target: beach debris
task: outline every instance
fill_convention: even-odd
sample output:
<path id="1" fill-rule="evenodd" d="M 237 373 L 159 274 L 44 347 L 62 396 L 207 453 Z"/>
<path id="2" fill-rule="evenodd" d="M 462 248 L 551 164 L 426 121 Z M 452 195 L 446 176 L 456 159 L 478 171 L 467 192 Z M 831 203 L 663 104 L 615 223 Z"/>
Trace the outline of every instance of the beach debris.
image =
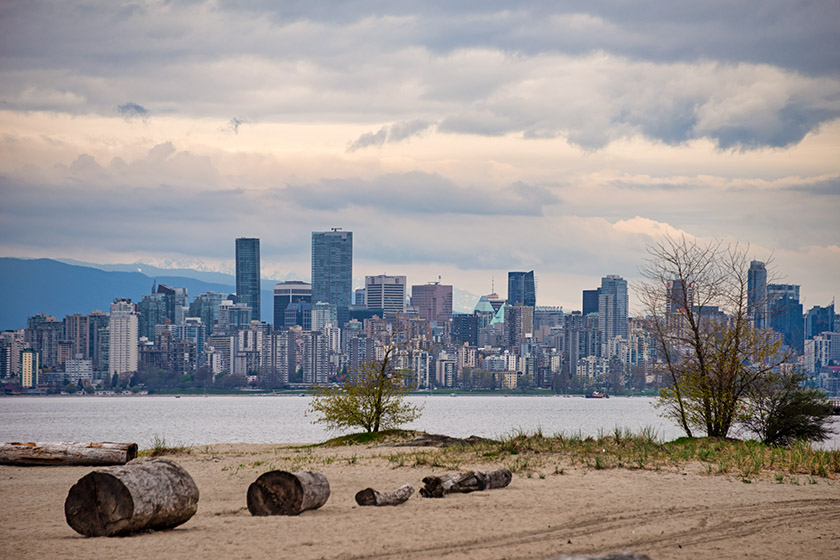
<path id="1" fill-rule="evenodd" d="M 438 434 L 430 434 L 421 432 L 412 440 L 407 442 L 392 444 L 396 447 L 445 447 L 475 445 L 481 443 L 500 443 L 497 441 L 473 435 L 466 438 L 459 438 Z"/>
<path id="2" fill-rule="evenodd" d="M 330 487 L 327 479 L 322 473 L 311 471 L 302 471 L 293 473 L 285 471 L 276 470 L 264 473 L 251 484 L 247 491 L 247 508 L 253 516 L 284 515 L 297 515 L 304 511 L 317 509 L 326 503 L 330 495 Z"/>
<path id="3" fill-rule="evenodd" d="M 118 536 L 148 530 L 170 529 L 186 522 L 196 513 L 199 496 L 198 488 L 187 471 L 171 460 L 156 458 L 145 458 L 132 461 L 123 466 L 108 467 L 91 472 L 77 481 L 70 490 L 65 502 L 65 518 L 72 529 L 85 536 Z"/>
<path id="4" fill-rule="evenodd" d="M 414 487 L 410 484 L 405 484 L 394 490 L 389 492 L 381 492 L 377 491 L 372 488 L 367 488 L 358 492 L 355 496 L 356 503 L 361 506 L 389 506 L 398 505 L 408 500 L 415 491 Z"/>
<path id="5" fill-rule="evenodd" d="M 0 464 L 22 466 L 98 466 L 123 465 L 137 457 L 138 447 L 136 443 L 103 442 L 99 443 L 69 442 L 8 442 L 0 444 Z"/>
<path id="6" fill-rule="evenodd" d="M 424 488 L 420 489 L 421 496 L 429 498 L 439 498 L 449 493 L 466 493 L 509 486 L 512 479 L 512 474 L 510 470 L 503 468 L 487 472 L 477 471 L 471 471 L 440 476 L 428 476 L 423 479 Z"/>

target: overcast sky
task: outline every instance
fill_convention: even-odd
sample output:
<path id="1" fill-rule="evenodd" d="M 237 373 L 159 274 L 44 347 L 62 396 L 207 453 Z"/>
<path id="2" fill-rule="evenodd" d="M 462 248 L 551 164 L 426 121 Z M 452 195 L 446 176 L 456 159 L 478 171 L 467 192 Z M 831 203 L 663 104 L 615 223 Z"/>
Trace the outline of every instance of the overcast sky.
<path id="1" fill-rule="evenodd" d="M 0 2 L 0 254 L 4 256 L 69 258 L 102 263 L 140 262 L 233 271 L 234 237 L 260 237 L 264 277 L 309 279 L 311 232 L 338 226 L 354 232 L 354 274 L 406 274 L 411 284 L 438 279 L 474 293 L 506 292 L 507 270 L 536 270 L 539 303 L 580 309 L 580 290 L 596 287 L 607 273 L 635 280 L 647 246 L 665 232 L 750 244 L 750 253 L 762 261 L 771 256 L 782 281 L 801 285 L 805 308 L 828 304 L 840 288 L 840 9 L 838 1 L 672 2 L 517 2 L 289 2 L 43 2 L 31 0 Z"/>

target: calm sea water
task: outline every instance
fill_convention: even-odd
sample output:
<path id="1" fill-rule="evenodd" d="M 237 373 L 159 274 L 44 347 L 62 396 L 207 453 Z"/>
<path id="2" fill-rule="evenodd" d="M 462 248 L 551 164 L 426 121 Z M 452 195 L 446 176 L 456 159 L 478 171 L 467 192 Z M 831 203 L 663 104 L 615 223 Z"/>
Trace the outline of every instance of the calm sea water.
<path id="1" fill-rule="evenodd" d="M 315 417 L 309 408 L 309 396 L 172 396 L 92 397 L 22 397 L 0 398 L 0 441 L 135 441 L 143 448 L 151 446 L 155 438 L 165 438 L 168 444 L 204 445 L 218 443 L 309 443 L 322 441 L 341 433 L 326 431 L 321 425 L 312 423 Z M 540 428 L 546 436 L 560 432 L 596 436 L 601 432 L 611 433 L 616 427 L 637 431 L 647 428 L 653 429 L 660 440 L 666 441 L 683 435 L 675 425 L 659 416 L 651 398 L 633 398 L 587 399 L 576 397 L 458 396 L 410 396 L 410 402 L 424 407 L 421 419 L 406 427 L 458 437 L 470 436 L 497 437 L 519 431 L 533 432 Z M 840 448 L 840 436 L 836 436 L 823 447 Z M 835 431 L 840 432 L 840 422 L 835 422 Z"/>

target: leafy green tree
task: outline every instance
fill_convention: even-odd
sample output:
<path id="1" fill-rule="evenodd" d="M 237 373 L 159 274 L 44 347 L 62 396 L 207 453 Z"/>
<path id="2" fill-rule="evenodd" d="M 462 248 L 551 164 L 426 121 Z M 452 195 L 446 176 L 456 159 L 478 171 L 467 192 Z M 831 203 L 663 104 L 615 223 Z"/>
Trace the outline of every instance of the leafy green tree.
<path id="1" fill-rule="evenodd" d="M 744 424 L 748 431 L 753 432 L 765 445 L 786 446 L 797 440 L 822 441 L 832 434 L 830 427 L 831 422 L 832 406 L 824 397 L 823 393 L 816 389 L 803 388 L 801 384 L 806 380 L 805 376 L 798 372 L 788 374 L 775 374 L 762 380 L 751 389 L 749 397 L 748 414 Z"/>
<path id="2" fill-rule="evenodd" d="M 405 402 L 405 398 L 412 388 L 407 376 L 403 371 L 395 369 L 392 362 L 395 350 L 395 346 L 387 346 L 382 361 L 364 363 L 358 369 L 349 371 L 346 379 L 336 386 L 322 386 L 312 388 L 313 399 L 310 406 L 319 416 L 314 422 L 322 423 L 332 430 L 357 427 L 363 428 L 367 432 L 377 432 L 381 430 L 394 428 L 414 420 L 420 416 L 422 408 Z"/>

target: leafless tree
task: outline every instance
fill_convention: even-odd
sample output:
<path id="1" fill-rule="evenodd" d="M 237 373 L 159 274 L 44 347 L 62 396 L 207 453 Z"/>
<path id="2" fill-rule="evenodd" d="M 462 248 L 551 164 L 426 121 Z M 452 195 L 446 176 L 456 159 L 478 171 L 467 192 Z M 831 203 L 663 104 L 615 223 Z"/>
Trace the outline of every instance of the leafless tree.
<path id="1" fill-rule="evenodd" d="M 675 420 L 689 437 L 698 428 L 711 437 L 726 437 L 734 423 L 740 420 L 751 388 L 789 359 L 778 335 L 768 330 L 753 329 L 748 302 L 748 248 L 716 240 L 705 242 L 679 237 L 667 236 L 648 248 L 648 256 L 641 272 L 645 280 L 636 288 L 647 317 L 658 355 L 659 364 L 666 381 L 660 392 L 659 406 L 664 410 L 664 415 Z"/>

